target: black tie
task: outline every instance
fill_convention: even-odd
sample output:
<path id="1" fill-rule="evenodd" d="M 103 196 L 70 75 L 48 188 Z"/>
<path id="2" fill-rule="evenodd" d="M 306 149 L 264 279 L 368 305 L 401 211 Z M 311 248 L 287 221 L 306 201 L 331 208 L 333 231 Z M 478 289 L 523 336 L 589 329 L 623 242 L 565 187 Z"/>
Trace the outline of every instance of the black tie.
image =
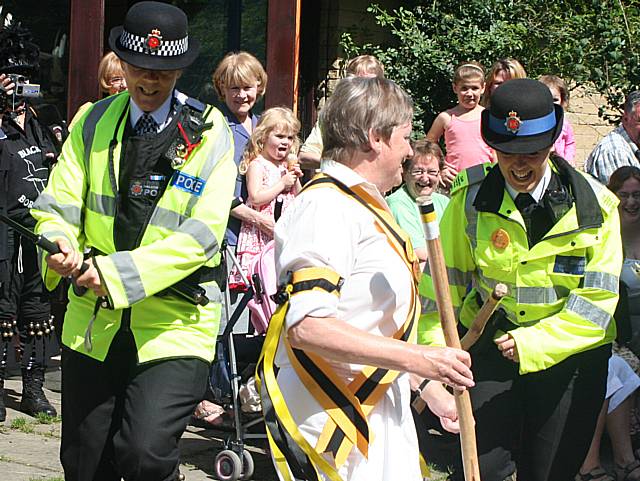
<path id="1" fill-rule="evenodd" d="M 514 200 L 516 206 L 520 212 L 523 218 L 527 235 L 529 246 L 530 248 L 537 243 L 539 239 L 535 232 L 533 219 L 534 211 L 536 211 L 537 204 L 532 196 L 528 193 L 519 193 Z"/>
<path id="2" fill-rule="evenodd" d="M 534 198 L 528 193 L 519 193 L 516 197 L 514 201 L 516 206 L 521 213 L 525 216 L 530 214 L 531 210 L 531 206 L 536 204 Z"/>
<path id="3" fill-rule="evenodd" d="M 153 133 L 153 134 L 157 133 L 158 129 L 158 125 L 152 116 L 148 113 L 144 113 L 138 120 L 136 124 L 135 129 L 136 134 L 140 136 L 149 134 Z"/>

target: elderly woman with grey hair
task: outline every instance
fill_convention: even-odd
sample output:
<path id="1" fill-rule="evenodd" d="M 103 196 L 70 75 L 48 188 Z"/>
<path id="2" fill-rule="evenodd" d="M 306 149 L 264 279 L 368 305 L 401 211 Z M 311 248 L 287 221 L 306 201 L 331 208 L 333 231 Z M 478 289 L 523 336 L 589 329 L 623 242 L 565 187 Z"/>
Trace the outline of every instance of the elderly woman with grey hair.
<path id="1" fill-rule="evenodd" d="M 276 266 L 280 286 L 278 298 L 282 305 L 272 320 L 258 369 L 266 423 L 270 434 L 274 463 L 281 478 L 340 480 L 421 480 L 417 440 L 410 408 L 410 373 L 419 379 L 433 379 L 462 390 L 473 386 L 468 353 L 457 349 L 416 345 L 414 333 L 420 311 L 417 282 L 420 272 L 407 235 L 395 223 L 382 194 L 401 181 L 401 161 L 412 153 L 409 141 L 413 105 L 405 92 L 392 81 L 380 78 L 348 78 L 340 81 L 320 116 L 324 147 L 321 174 L 312 180 L 290 206 L 275 226 Z"/>

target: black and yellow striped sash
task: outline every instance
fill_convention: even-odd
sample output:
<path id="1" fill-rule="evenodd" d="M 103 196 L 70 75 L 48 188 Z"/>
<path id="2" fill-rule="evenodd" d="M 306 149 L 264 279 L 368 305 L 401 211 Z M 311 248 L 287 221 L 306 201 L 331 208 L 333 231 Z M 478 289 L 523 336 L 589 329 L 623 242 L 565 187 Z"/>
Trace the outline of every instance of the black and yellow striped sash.
<path id="1" fill-rule="evenodd" d="M 338 481 L 340 478 L 334 466 L 327 461 L 332 458 L 337 468 L 343 464 L 354 446 L 366 457 L 373 434 L 370 432 L 367 417 L 400 373 L 386 369 L 367 366 L 348 384 L 336 374 L 328 362 L 319 355 L 291 347 L 285 335 L 282 338 L 292 365 L 303 384 L 328 414 L 328 419 L 314 448 L 302 437 L 289 411 L 277 385 L 277 368 L 274 364 L 275 355 L 282 332 L 288 306 L 288 302 L 278 308 L 271 321 L 259 363 L 257 375 L 263 400 L 263 410 L 268 430 L 268 435 L 278 470 L 288 477 L 287 464 L 297 479 L 317 479 L 319 468 L 332 480 Z M 417 292 L 417 261 L 407 234 L 399 227 L 386 207 L 359 186 L 351 188 L 330 177 L 321 174 L 311 181 L 304 190 L 323 187 L 334 188 L 357 201 L 373 214 L 377 229 L 385 235 L 390 245 L 403 261 L 413 277 L 410 310 L 404 325 L 392 337 L 404 341 L 413 340 L 420 311 Z M 294 273 L 287 289 L 290 295 L 312 289 L 319 289 L 339 295 L 340 280 L 337 274 L 330 270 L 322 268 L 307 268 Z"/>

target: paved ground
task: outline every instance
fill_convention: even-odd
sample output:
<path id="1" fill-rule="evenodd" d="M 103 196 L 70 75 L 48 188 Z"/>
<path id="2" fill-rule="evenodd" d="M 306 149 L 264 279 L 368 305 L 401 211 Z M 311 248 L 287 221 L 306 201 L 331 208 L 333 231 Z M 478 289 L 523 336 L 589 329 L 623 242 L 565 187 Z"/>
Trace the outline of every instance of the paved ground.
<path id="1" fill-rule="evenodd" d="M 7 407 L 7 420 L 0 424 L 0 479 L 15 481 L 64 481 L 64 476 L 58 457 L 60 438 L 60 422 L 45 424 L 18 411 L 21 389 L 21 382 L 18 376 L 14 376 L 5 383 Z M 190 426 L 180 442 L 182 461 L 181 471 L 185 476 L 187 481 L 201 481 L 216 480 L 214 472 L 214 461 L 216 456 L 224 447 L 224 442 L 231 434 L 227 432 Z M 256 466 L 252 481 L 277 481 L 264 440 L 247 440 L 245 446 L 251 453 Z M 47 396 L 54 406 L 60 411 L 60 393 L 45 389 Z M 46 386 L 57 389 L 56 373 L 47 373 Z M 446 481 L 446 474 L 432 469 L 431 481 Z M 610 453 L 606 442 L 603 458 L 606 468 L 611 468 Z M 515 476 L 508 480 L 515 481 Z"/>
<path id="2" fill-rule="evenodd" d="M 21 382 L 17 376 L 5 382 L 7 406 L 7 420 L 0 424 L 0 479 L 15 481 L 63 481 L 64 476 L 58 457 L 60 438 L 60 423 L 44 424 L 18 411 L 21 388 Z M 223 449 L 224 442 L 230 434 L 226 432 L 189 426 L 180 443 L 183 463 L 180 469 L 188 481 L 199 481 L 216 480 L 214 472 L 214 460 L 218 452 Z M 247 440 L 246 447 L 251 453 L 256 465 L 253 481 L 278 481 L 266 450 L 266 440 Z M 45 388 L 48 399 L 60 412 L 60 394 Z M 432 473 L 432 480 L 442 480 L 446 477 L 437 471 Z M 51 381 L 52 373 L 48 373 L 46 386 L 55 387 L 55 381 Z"/>
<path id="3" fill-rule="evenodd" d="M 33 481 L 37 480 L 60 481 L 64 480 L 62 468 L 58 458 L 60 436 L 60 423 L 44 424 L 18 411 L 22 383 L 17 379 L 10 379 L 5 384 L 8 412 L 6 421 L 0 424 L 0 479 L 15 481 Z M 225 432 L 198 428 L 190 426 L 181 441 L 182 464 L 181 471 L 186 477 L 186 481 L 196 481 L 215 480 L 214 469 L 214 462 L 216 454 L 223 449 L 224 441 L 230 434 Z M 247 441 L 247 448 L 251 453 L 256 465 L 253 481 L 276 481 L 277 479 L 265 448 L 265 441 L 259 440 Z M 47 389 L 45 393 L 56 409 L 60 410 L 60 394 Z"/>

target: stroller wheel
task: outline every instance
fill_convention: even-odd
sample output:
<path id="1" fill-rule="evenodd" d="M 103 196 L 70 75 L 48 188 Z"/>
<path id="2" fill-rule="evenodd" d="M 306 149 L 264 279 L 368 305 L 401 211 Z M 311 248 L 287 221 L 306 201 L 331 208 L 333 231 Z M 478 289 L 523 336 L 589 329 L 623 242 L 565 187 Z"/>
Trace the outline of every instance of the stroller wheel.
<path id="1" fill-rule="evenodd" d="M 249 480 L 252 476 L 254 472 L 254 461 L 251 454 L 248 450 L 244 449 L 242 455 L 243 461 L 243 465 L 242 474 L 240 479 L 244 481 Z"/>
<path id="2" fill-rule="evenodd" d="M 237 481 L 241 476 L 243 465 L 239 455 L 230 450 L 223 450 L 216 456 L 214 468 L 217 478 L 221 481 Z"/>

